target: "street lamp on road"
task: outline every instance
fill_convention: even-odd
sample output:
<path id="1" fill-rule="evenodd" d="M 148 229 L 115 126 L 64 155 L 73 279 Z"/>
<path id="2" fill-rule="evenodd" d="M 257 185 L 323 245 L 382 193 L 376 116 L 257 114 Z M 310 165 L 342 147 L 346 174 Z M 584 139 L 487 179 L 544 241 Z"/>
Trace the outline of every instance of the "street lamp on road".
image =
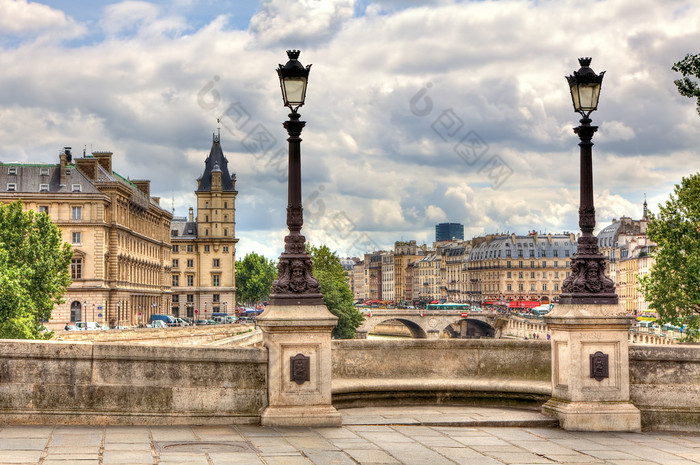
<path id="1" fill-rule="evenodd" d="M 597 108 L 604 72 L 597 75 L 589 66 L 592 58 L 579 58 L 581 68 L 572 75 L 567 77 L 575 112 L 582 114 L 581 125 L 573 130 L 580 137 L 580 196 L 579 223 L 582 233 L 578 240 L 577 251 L 573 256 L 571 262 L 571 275 L 563 281 L 560 302 L 564 304 L 617 304 L 618 300 L 613 281 L 605 275 L 605 258 L 599 251 L 597 238 L 592 234 L 595 227 L 595 211 L 593 197 L 592 152 L 592 137 L 599 127 L 591 125 L 590 115 Z"/>
<path id="2" fill-rule="evenodd" d="M 304 104 L 309 73 L 311 65 L 304 67 L 298 60 L 300 51 L 290 49 L 287 53 L 289 60 L 285 65 L 279 65 L 277 71 L 281 87 L 284 105 L 290 109 L 289 120 L 282 124 L 288 133 L 289 153 L 288 167 L 289 171 L 288 190 L 287 223 L 289 233 L 285 238 L 285 248 L 279 259 L 278 266 L 278 277 L 273 283 L 270 298 L 271 305 L 287 306 L 294 305 L 322 305 L 323 301 L 319 283 L 312 273 L 312 263 L 310 255 L 305 251 L 305 238 L 301 233 L 303 222 L 302 191 L 301 184 L 300 135 L 306 123 L 300 120 L 300 114 L 296 111 Z"/>

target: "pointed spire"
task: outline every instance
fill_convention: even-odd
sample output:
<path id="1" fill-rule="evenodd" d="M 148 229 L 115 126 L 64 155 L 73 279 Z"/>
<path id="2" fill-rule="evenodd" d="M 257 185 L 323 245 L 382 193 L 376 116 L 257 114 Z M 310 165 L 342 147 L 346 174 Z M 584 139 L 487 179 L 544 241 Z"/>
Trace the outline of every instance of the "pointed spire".
<path id="1" fill-rule="evenodd" d="M 643 213 L 643 217 L 642 219 L 646 221 L 647 219 L 648 221 L 648 208 L 646 198 L 646 193 L 644 194 Z"/>
<path id="2" fill-rule="evenodd" d="M 216 133 L 214 133 L 212 146 L 209 154 L 205 161 L 205 168 L 203 173 L 199 180 L 197 192 L 210 192 L 212 189 L 212 172 L 221 172 L 221 191 L 235 191 L 235 186 L 231 175 L 228 169 L 228 161 L 222 151 L 221 145 Z"/>

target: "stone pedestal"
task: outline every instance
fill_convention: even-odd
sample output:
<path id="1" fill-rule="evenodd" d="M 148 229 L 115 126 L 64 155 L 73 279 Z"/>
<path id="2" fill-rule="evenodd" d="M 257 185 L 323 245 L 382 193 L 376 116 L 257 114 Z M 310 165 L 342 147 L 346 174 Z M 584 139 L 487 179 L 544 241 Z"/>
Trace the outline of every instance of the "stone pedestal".
<path id="1" fill-rule="evenodd" d="M 306 426 L 317 427 L 340 426 L 342 422 L 340 415 L 331 403 L 331 332 L 337 322 L 337 318 L 323 305 L 298 305 L 280 306 L 270 305 L 257 320 L 263 334 L 263 341 L 269 352 L 268 379 L 268 406 L 261 415 L 261 424 L 267 426 Z"/>
<path id="2" fill-rule="evenodd" d="M 617 304 L 560 304 L 544 318 L 551 331 L 552 369 L 552 398 L 542 406 L 542 412 L 558 417 L 562 429 L 576 431 L 641 431 L 641 412 L 630 402 L 629 383 L 628 332 L 634 318 L 626 314 L 622 306 Z"/>

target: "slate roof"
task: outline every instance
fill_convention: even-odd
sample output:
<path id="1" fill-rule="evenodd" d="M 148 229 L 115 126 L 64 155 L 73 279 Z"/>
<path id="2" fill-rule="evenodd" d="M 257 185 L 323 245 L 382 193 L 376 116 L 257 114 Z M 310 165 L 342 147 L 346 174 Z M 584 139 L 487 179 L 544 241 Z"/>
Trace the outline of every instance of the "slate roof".
<path id="1" fill-rule="evenodd" d="M 232 178 L 228 168 L 228 161 L 224 155 L 221 146 L 219 137 L 214 135 L 211 149 L 209 155 L 205 161 L 205 169 L 200 179 L 200 183 L 197 192 L 210 192 L 212 185 L 212 171 L 221 171 L 222 191 L 235 191 L 235 174 Z"/>

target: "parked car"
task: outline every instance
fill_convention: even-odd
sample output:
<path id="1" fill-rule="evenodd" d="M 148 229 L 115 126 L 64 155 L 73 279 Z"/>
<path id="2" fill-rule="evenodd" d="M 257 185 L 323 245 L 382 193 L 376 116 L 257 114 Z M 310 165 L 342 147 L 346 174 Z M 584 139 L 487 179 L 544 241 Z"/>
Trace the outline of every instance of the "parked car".
<path id="1" fill-rule="evenodd" d="M 151 325 L 156 321 L 162 321 L 164 322 L 166 326 L 175 326 L 176 322 L 175 318 L 169 315 L 155 314 L 154 314 L 150 316 L 149 324 L 151 324 Z"/>
<path id="2" fill-rule="evenodd" d="M 183 327 L 186 326 L 190 326 L 191 324 L 191 322 L 189 322 L 182 318 L 175 317 L 175 319 L 179 326 Z"/>
<path id="3" fill-rule="evenodd" d="M 76 331 L 81 329 L 74 325 L 69 325 L 67 324 L 64 328 L 64 330 L 69 331 Z"/>
<path id="4" fill-rule="evenodd" d="M 255 318 L 253 317 L 242 316 L 244 317 L 240 317 L 237 321 L 237 323 L 242 324 L 255 324 Z"/>
<path id="5" fill-rule="evenodd" d="M 103 330 L 106 329 L 96 322 L 76 322 L 75 326 L 80 330 Z"/>
<path id="6" fill-rule="evenodd" d="M 153 328 L 166 328 L 169 326 L 162 320 L 153 320 L 148 326 L 148 327 Z"/>

